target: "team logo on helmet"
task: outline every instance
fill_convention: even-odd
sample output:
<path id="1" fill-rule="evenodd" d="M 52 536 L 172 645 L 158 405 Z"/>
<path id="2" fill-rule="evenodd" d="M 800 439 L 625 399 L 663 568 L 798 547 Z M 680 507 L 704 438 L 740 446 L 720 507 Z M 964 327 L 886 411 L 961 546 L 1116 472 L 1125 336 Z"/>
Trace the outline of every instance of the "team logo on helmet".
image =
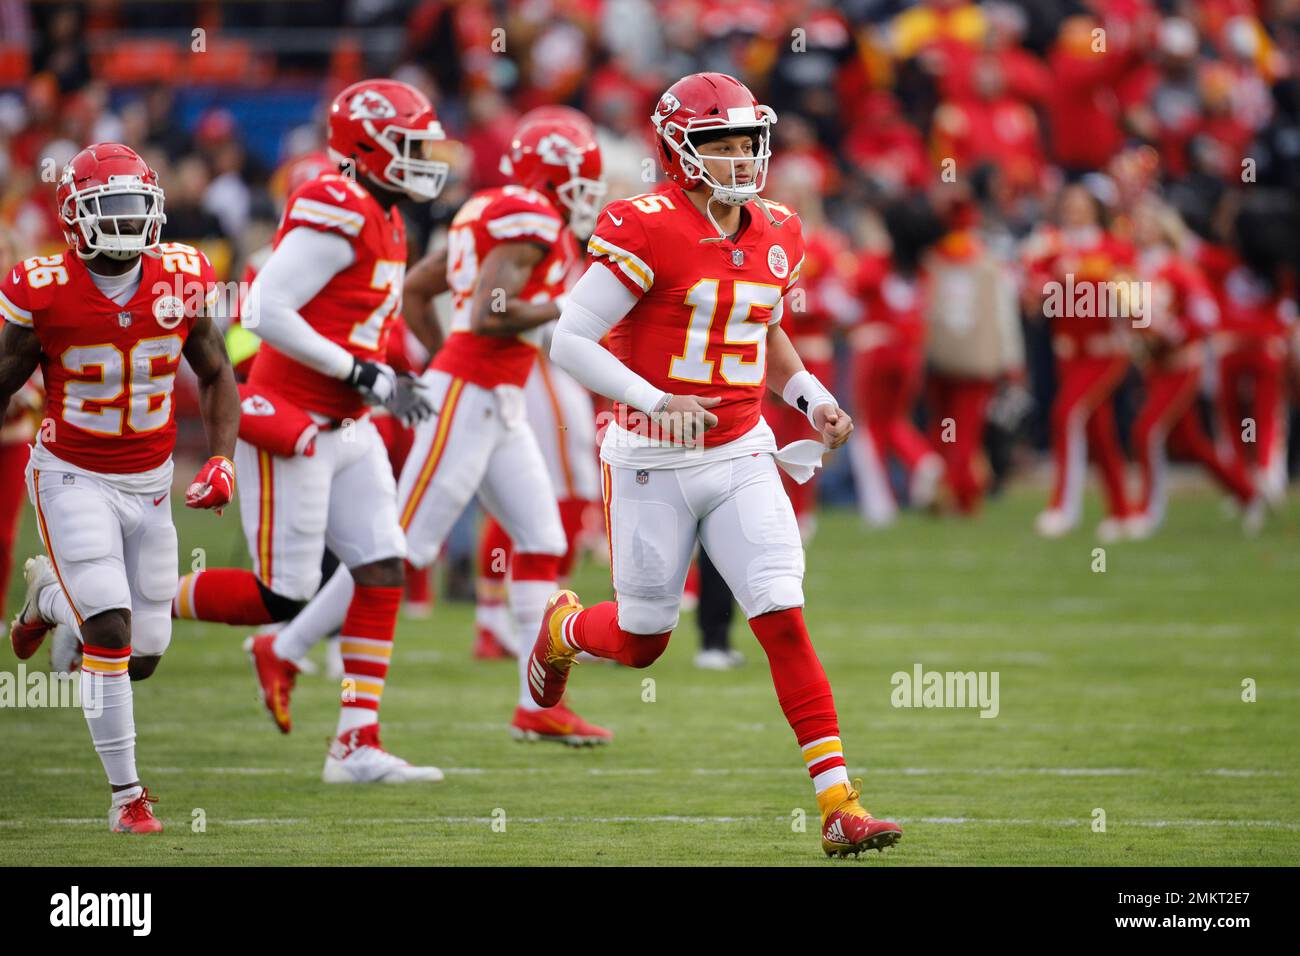
<path id="1" fill-rule="evenodd" d="M 680 109 L 681 104 L 677 97 L 670 92 L 665 92 L 661 98 L 657 107 L 657 111 L 661 116 L 666 117 Z"/>
<path id="2" fill-rule="evenodd" d="M 774 245 L 770 247 L 768 254 L 768 265 L 770 270 L 775 277 L 784 279 L 787 275 L 789 270 L 789 264 L 788 257 L 782 246 L 778 245 Z"/>
<path id="3" fill-rule="evenodd" d="M 185 316 L 185 309 L 184 302 L 178 297 L 170 295 L 160 297 L 155 301 L 153 309 L 154 315 L 159 325 L 165 329 L 172 329 L 179 325 Z"/>
<path id="4" fill-rule="evenodd" d="M 581 154 L 579 149 L 571 140 L 559 133 L 550 133 L 539 141 L 536 148 L 537 155 L 544 163 L 572 169 L 581 165 Z"/>
<path id="5" fill-rule="evenodd" d="M 349 120 L 360 120 L 391 119 L 397 115 L 397 111 L 388 98 L 374 90 L 363 90 L 354 95 L 349 102 Z"/>

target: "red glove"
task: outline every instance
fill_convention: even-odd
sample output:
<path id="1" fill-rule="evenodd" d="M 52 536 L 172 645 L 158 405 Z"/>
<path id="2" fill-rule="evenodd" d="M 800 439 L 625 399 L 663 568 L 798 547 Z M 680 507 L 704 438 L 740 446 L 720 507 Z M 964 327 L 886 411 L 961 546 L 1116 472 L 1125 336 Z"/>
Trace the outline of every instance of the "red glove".
<path id="1" fill-rule="evenodd" d="M 223 508 L 233 500 L 235 485 L 235 476 L 233 462 L 222 456 L 213 456 L 206 462 L 187 490 L 185 504 L 191 508 L 216 510 L 219 516 Z"/>

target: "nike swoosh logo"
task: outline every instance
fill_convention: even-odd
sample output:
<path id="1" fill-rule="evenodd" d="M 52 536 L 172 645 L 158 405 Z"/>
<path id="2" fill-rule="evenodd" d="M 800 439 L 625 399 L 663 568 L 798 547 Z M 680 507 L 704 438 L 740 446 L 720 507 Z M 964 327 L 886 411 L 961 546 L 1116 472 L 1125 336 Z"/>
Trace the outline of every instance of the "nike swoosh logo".
<path id="1" fill-rule="evenodd" d="M 346 198 L 346 192 L 337 192 L 331 187 L 326 187 L 327 192 L 337 200 L 335 201 L 343 202 Z"/>
<path id="2" fill-rule="evenodd" d="M 623 220 L 617 217 L 615 217 L 611 210 L 607 213 L 616 226 L 621 226 L 623 224 Z"/>
<path id="3" fill-rule="evenodd" d="M 168 495 L 165 493 L 154 498 L 153 502 L 155 506 L 159 505 Z"/>

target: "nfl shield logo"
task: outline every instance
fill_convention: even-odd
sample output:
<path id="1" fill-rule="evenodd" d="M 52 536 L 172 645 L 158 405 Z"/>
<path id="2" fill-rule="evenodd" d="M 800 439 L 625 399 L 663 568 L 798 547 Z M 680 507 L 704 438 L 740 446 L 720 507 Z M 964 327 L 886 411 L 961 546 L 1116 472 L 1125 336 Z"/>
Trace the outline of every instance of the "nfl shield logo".
<path id="1" fill-rule="evenodd" d="M 649 471 L 643 469 L 636 472 L 635 481 L 640 485 L 644 485 L 648 483 L 649 477 Z"/>
<path id="2" fill-rule="evenodd" d="M 731 257 L 733 266 L 738 267 L 742 266 L 744 261 L 744 254 L 742 250 L 737 248 L 732 251 L 732 255 Z"/>
<path id="3" fill-rule="evenodd" d="M 120 327 L 125 328 L 129 327 L 132 323 L 132 313 L 128 311 L 123 311 L 118 313 L 118 322 Z"/>

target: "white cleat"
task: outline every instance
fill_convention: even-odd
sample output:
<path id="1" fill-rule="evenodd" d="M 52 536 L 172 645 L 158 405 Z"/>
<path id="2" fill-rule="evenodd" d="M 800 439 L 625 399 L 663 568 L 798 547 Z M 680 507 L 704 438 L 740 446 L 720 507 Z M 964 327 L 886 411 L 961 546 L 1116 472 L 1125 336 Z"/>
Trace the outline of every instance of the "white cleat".
<path id="1" fill-rule="evenodd" d="M 1035 528 L 1038 534 L 1045 538 L 1058 538 L 1064 536 L 1074 529 L 1076 523 L 1063 511 L 1051 509 L 1042 512 L 1036 517 Z"/>
<path id="2" fill-rule="evenodd" d="M 936 500 L 940 482 L 945 470 L 943 461 L 938 455 L 928 454 L 916 466 L 909 485 L 909 503 L 914 509 L 923 510 L 929 508 Z"/>
<path id="3" fill-rule="evenodd" d="M 1114 543 L 1123 540 L 1126 536 L 1125 519 L 1119 519 L 1111 517 L 1103 520 L 1098 525 L 1095 532 L 1097 539 L 1104 544 Z"/>
<path id="4" fill-rule="evenodd" d="M 51 638 L 50 653 L 50 667 L 52 672 L 65 674 L 69 674 L 79 671 L 81 667 L 83 654 L 81 641 L 76 631 L 64 624 L 55 625 Z"/>
<path id="5" fill-rule="evenodd" d="M 39 597 L 47 587 L 58 586 L 58 578 L 50 561 L 44 554 L 27 559 L 24 566 L 24 575 L 26 586 L 23 605 L 12 623 L 9 636 L 16 657 L 22 661 L 32 657 L 44 641 L 54 622 L 43 619 L 39 610 Z"/>
<path id="6" fill-rule="evenodd" d="M 1151 538 L 1157 529 L 1158 525 L 1151 517 L 1145 514 L 1137 514 L 1125 519 L 1122 529 L 1124 537 L 1133 540 L 1145 540 Z"/>
<path id="7" fill-rule="evenodd" d="M 396 784 L 418 782 L 438 782 L 444 779 L 442 771 L 435 767 L 418 767 L 384 750 L 380 742 L 377 723 L 345 733 L 334 740 L 330 746 L 322 773 L 322 780 L 327 783 L 385 783 Z"/>
<path id="8" fill-rule="evenodd" d="M 731 670 L 744 664 L 744 656 L 737 650 L 705 649 L 698 652 L 694 659 L 694 667 L 701 669 L 719 671 Z"/>

